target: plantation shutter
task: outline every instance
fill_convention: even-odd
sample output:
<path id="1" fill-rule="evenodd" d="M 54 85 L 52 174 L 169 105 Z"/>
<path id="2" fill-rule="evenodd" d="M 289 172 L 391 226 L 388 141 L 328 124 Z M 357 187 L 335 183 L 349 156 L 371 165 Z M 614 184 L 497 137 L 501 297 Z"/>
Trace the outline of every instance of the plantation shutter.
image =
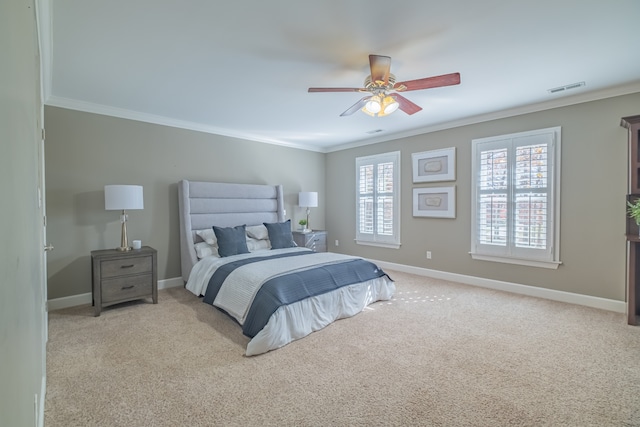
<path id="1" fill-rule="evenodd" d="M 555 250 L 556 233 L 554 217 L 556 216 L 554 158 L 560 128 L 548 129 L 473 141 L 473 180 L 472 255 L 483 255 L 514 258 L 518 259 L 557 262 Z"/>
<path id="2" fill-rule="evenodd" d="M 356 219 L 356 242 L 366 244 L 378 244 L 384 246 L 390 245 L 396 248 L 399 244 L 399 166 L 400 152 L 392 152 L 379 155 L 356 158 L 356 174 L 357 178 L 356 187 L 356 208 L 357 212 Z"/>

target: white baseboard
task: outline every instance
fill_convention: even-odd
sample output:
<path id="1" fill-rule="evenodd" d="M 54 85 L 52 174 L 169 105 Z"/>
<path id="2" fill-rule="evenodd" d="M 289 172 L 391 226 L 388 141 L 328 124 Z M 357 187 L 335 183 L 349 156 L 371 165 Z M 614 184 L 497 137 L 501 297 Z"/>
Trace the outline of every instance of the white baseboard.
<path id="1" fill-rule="evenodd" d="M 417 275 L 450 281 L 502 291 L 580 305 L 621 313 L 626 313 L 626 305 L 625 301 L 620 301 L 561 291 L 538 287 L 459 274 L 375 260 L 371 260 L 381 267 Z M 92 293 L 71 296 L 55 299 L 48 301 L 48 310 L 51 311 L 86 304 L 92 304 Z M 158 289 L 162 289 L 185 286 L 182 277 L 158 280 Z"/>
<path id="2" fill-rule="evenodd" d="M 84 294 L 80 294 L 67 297 L 58 298 L 47 301 L 48 312 L 71 307 L 88 304 L 92 303 L 92 293 L 86 293 Z"/>
<path id="3" fill-rule="evenodd" d="M 175 278 L 159 280 L 158 283 L 158 288 L 159 290 L 164 289 L 178 287 L 184 287 L 185 283 L 181 277 L 177 277 Z"/>
<path id="4" fill-rule="evenodd" d="M 37 427 L 44 427 L 44 413 L 45 409 L 46 387 L 46 375 L 43 375 L 41 382 L 41 389 L 40 394 L 36 398 L 36 424 Z"/>
<path id="5" fill-rule="evenodd" d="M 381 267 L 417 275 L 461 283 L 476 286 L 546 299 L 574 304 L 621 313 L 626 313 L 626 302 L 608 299 L 550 289 L 495 280 L 417 267 L 387 262 L 383 261 L 371 260 Z"/>
<path id="6" fill-rule="evenodd" d="M 48 301 L 48 311 L 52 311 L 92 303 L 92 292 L 75 295 L 49 300 Z M 185 285 L 181 277 L 176 278 L 158 280 L 158 290 L 176 287 L 181 287 Z"/>

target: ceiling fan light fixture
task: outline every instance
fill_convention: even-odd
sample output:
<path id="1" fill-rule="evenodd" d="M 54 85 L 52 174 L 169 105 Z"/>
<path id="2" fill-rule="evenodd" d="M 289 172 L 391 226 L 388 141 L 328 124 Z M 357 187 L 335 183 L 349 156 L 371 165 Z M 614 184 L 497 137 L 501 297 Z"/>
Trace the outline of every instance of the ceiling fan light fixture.
<path id="1" fill-rule="evenodd" d="M 375 95 L 370 98 L 370 100 L 364 105 L 366 106 L 362 109 L 366 112 L 371 115 L 375 115 L 379 113 L 382 109 L 381 100 L 379 96 Z"/>
<path id="2" fill-rule="evenodd" d="M 399 104 L 394 97 L 390 95 L 386 95 L 382 94 L 373 96 L 365 105 L 362 109 L 363 112 L 371 116 L 376 117 L 383 117 L 388 115 L 394 112 L 399 108 Z"/>
<path id="3" fill-rule="evenodd" d="M 391 114 L 399 108 L 399 103 L 392 96 L 388 95 L 383 99 L 382 104 L 382 110 L 385 116 L 386 115 Z"/>

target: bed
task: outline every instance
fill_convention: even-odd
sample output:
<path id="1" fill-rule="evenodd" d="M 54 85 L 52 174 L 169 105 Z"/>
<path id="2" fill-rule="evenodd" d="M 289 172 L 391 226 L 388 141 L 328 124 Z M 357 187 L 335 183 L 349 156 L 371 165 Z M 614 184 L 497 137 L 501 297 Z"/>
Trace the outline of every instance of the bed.
<path id="1" fill-rule="evenodd" d="M 244 354 L 251 356 L 274 350 L 327 326 L 335 320 L 355 315 L 373 302 L 390 299 L 395 291 L 395 284 L 384 271 L 374 264 L 362 258 L 328 252 L 316 253 L 306 248 L 296 247 L 292 240 L 290 220 L 285 220 L 283 187 L 279 185 L 261 185 L 181 180 L 178 185 L 182 276 L 187 290 L 235 319 L 250 340 Z"/>

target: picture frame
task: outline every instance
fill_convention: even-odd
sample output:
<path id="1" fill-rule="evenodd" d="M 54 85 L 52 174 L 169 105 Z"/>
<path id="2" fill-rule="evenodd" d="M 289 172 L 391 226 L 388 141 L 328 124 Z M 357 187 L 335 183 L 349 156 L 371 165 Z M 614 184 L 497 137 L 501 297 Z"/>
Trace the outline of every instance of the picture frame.
<path id="1" fill-rule="evenodd" d="M 456 179 L 455 161 L 456 159 L 456 147 L 434 150 L 416 153 L 412 153 L 413 183 L 427 182 L 448 181 Z"/>
<path id="2" fill-rule="evenodd" d="M 419 217 L 446 218 L 455 218 L 456 214 L 456 186 L 446 186 L 444 187 L 435 187 L 413 188 L 413 217 Z"/>

